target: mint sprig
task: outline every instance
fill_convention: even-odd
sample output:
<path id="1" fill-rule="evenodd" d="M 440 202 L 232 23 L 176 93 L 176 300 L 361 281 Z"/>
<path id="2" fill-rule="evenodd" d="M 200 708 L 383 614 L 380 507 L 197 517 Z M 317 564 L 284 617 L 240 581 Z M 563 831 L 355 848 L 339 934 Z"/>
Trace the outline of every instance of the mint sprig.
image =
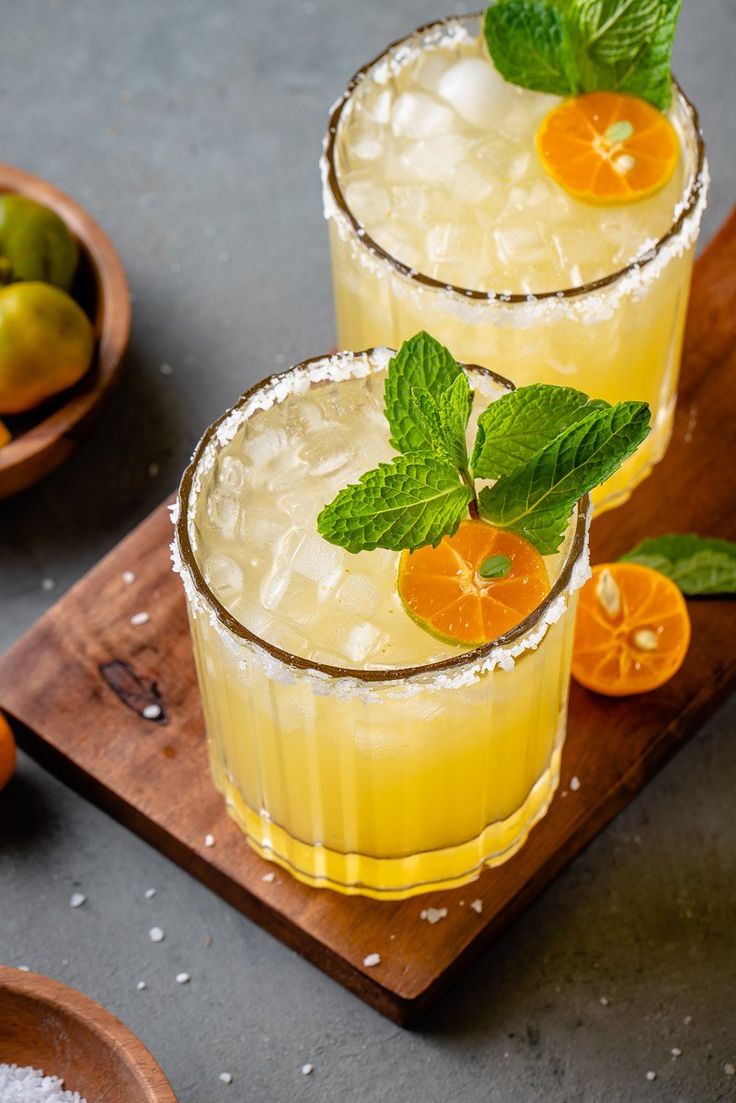
<path id="1" fill-rule="evenodd" d="M 700 596 L 736 594 L 736 544 L 719 538 L 706 538 L 693 534 L 671 534 L 642 541 L 622 557 L 621 561 L 638 563 L 656 569 L 674 581 L 687 596 Z"/>
<path id="2" fill-rule="evenodd" d="M 579 498 L 611 475 L 648 434 L 650 408 L 643 402 L 627 402 L 610 405 L 571 388 L 540 384 L 520 388 L 497 399 L 480 415 L 476 442 L 469 463 L 466 433 L 473 397 L 466 375 L 448 351 L 427 333 L 421 333 L 404 344 L 390 362 L 384 390 L 385 408 L 393 445 L 403 454 L 363 475 L 358 482 L 344 488 L 321 512 L 316 523 L 323 538 L 354 553 L 379 547 L 400 550 L 438 544 L 444 535 L 452 535 L 467 513 L 524 536 L 545 555 L 559 548 L 570 516 Z M 475 478 L 498 480 L 476 494 Z"/>
<path id="3" fill-rule="evenodd" d="M 497 69 L 506 80 L 534 90 L 562 95 L 603 90 L 613 90 L 638 95 L 664 111 L 671 102 L 670 58 L 681 0 L 496 0 L 485 13 L 484 30 L 489 51 Z"/>

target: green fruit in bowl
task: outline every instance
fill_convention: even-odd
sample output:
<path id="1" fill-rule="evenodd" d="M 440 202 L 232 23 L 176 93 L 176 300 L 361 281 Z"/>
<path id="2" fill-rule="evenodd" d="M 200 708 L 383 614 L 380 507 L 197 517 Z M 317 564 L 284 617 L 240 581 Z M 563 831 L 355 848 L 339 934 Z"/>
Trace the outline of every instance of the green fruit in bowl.
<path id="1" fill-rule="evenodd" d="M 8 193 L 0 195 L 0 283 L 7 284 L 19 281 L 44 281 L 68 291 L 71 286 L 79 258 L 78 245 L 61 218 L 49 208 L 18 194 Z"/>
<path id="2" fill-rule="evenodd" d="M 73 385 L 86 373 L 91 361 L 95 340 L 94 330 L 87 316 L 67 293 L 47 283 L 23 281 L 0 289 L 0 414 L 16 414 L 29 410 L 51 396 Z"/>

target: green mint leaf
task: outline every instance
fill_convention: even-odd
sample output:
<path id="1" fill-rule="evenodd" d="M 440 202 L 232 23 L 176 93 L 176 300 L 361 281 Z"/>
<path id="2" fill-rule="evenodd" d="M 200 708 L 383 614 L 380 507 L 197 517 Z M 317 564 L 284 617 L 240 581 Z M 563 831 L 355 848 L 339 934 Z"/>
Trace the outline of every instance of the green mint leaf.
<path id="1" fill-rule="evenodd" d="M 609 408 L 603 400 L 590 400 L 587 395 L 572 388 L 543 384 L 534 384 L 513 391 L 492 402 L 479 418 L 477 436 L 471 459 L 471 468 L 474 478 L 495 479 L 509 474 L 516 468 L 529 461 L 532 456 L 570 426 L 582 420 L 595 410 Z"/>
<path id="2" fill-rule="evenodd" d="M 621 557 L 622 561 L 639 563 L 654 568 L 673 580 L 685 594 L 690 596 L 728 594 L 736 594 L 736 544 L 717 538 L 705 538 L 692 534 L 673 534 L 645 540 Z"/>
<path id="3" fill-rule="evenodd" d="M 631 64 L 619 69 L 616 83 L 613 87 L 622 92 L 638 96 L 647 100 L 662 111 L 669 109 L 672 97 L 672 81 L 670 61 L 677 23 L 681 6 L 681 0 L 660 0 L 660 18 L 654 33 Z"/>
<path id="4" fill-rule="evenodd" d="M 489 52 L 498 71 L 507 81 L 535 90 L 563 96 L 580 90 L 570 37 L 562 11 L 549 0 L 497 0 L 484 14 L 484 31 Z"/>
<path id="5" fill-rule="evenodd" d="M 633 60 L 653 37 L 661 16 L 661 0 L 572 0 L 568 7 L 569 16 L 574 21 L 576 46 L 586 51 L 591 59 L 610 65 Z"/>
<path id="6" fill-rule="evenodd" d="M 641 402 L 623 402 L 604 409 L 597 409 L 556 437 L 524 464 L 498 480 L 492 487 L 483 489 L 479 497 L 480 514 L 497 526 L 509 529 L 525 537 L 543 554 L 551 554 L 559 549 L 570 514 L 581 496 L 606 480 L 635 449 L 648 434 L 650 413 L 648 406 Z"/>
<path id="7" fill-rule="evenodd" d="M 439 407 L 440 419 L 451 459 L 460 468 L 467 469 L 468 461 L 466 431 L 473 401 L 473 394 L 466 376 L 462 371 L 448 388 L 439 395 Z"/>
<path id="8" fill-rule="evenodd" d="M 422 414 L 418 413 L 412 392 L 412 388 L 428 391 L 432 396 L 437 395 L 449 388 L 462 371 L 448 350 L 426 332 L 421 332 L 404 342 L 390 362 L 384 389 L 385 413 L 391 429 L 391 443 L 397 451 L 407 453 L 433 449 L 432 440 L 428 437 L 426 422 Z"/>
<path id="9" fill-rule="evenodd" d="M 507 577 L 512 565 L 511 560 L 508 556 L 501 554 L 497 554 L 489 557 L 482 563 L 478 570 L 478 574 L 485 579 L 501 579 Z"/>
<path id="10" fill-rule="evenodd" d="M 422 430 L 429 449 L 448 462 L 453 462 L 445 437 L 438 401 L 430 391 L 419 387 L 411 387 L 411 394 L 415 409 L 415 419 Z"/>
<path id="11" fill-rule="evenodd" d="M 345 487 L 320 513 L 317 520 L 318 531 L 325 539 L 354 553 L 379 547 L 397 551 L 416 548 L 429 544 L 436 546 L 444 535 L 454 533 L 467 510 L 473 492 L 460 482 L 456 468 L 431 452 L 416 452 L 398 456 L 392 463 L 384 463 L 360 477 L 359 482 Z"/>

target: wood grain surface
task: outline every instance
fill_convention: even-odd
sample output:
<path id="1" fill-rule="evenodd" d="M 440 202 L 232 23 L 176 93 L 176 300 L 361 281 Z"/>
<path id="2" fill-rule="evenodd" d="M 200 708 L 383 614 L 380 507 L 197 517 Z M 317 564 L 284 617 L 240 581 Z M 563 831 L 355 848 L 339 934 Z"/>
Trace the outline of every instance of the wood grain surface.
<path id="1" fill-rule="evenodd" d="M 0 1062 L 33 1067 L 63 1079 L 66 1090 L 79 1092 L 90 1103 L 176 1103 L 176 1099 L 161 1069 L 144 1045 L 127 1027 L 104 1008 L 79 992 L 47 977 L 0 965 Z"/>
<path id="2" fill-rule="evenodd" d="M 129 337 L 131 316 L 130 295 L 123 266 L 111 241 L 96 221 L 75 201 L 46 181 L 13 166 L 0 164 L 0 193 L 9 192 L 19 193 L 50 208 L 62 218 L 80 246 L 80 262 L 72 292 L 73 296 L 86 310 L 94 324 L 97 342 L 92 365 L 77 385 L 22 417 L 4 418 L 13 434 L 11 442 L 0 449 L 0 498 L 8 497 L 37 482 L 60 464 L 73 452 L 91 419 L 117 378 Z"/>
<path id="3" fill-rule="evenodd" d="M 14 723 L 21 745 L 48 768 L 117 817 L 250 917 L 390 1018 L 405 1025 L 411 1024 L 628 802 L 665 761 L 695 731 L 734 685 L 736 674 L 736 616 L 729 600 L 690 601 L 693 635 L 687 660 L 676 678 L 655 693 L 615 700 L 598 697 L 573 684 L 560 790 L 548 813 L 516 856 L 465 888 L 394 903 L 378 902 L 306 888 L 279 871 L 273 883 L 262 880 L 269 866 L 253 854 L 227 815 L 208 777 L 201 715 L 181 588 L 169 565 L 170 524 L 164 504 L 38 622 L 0 662 L 0 703 Z M 736 415 L 736 213 L 697 263 L 685 347 L 680 402 L 668 455 L 624 507 L 601 517 L 593 525 L 592 554 L 594 563 L 617 556 L 643 537 L 676 530 L 736 539 L 733 467 Z M 419 918 L 426 907 L 447 907 L 447 917 L 433 926 Z M 144 705 L 156 702 L 163 711 L 157 720 L 144 719 Z M 376 951 L 381 965 L 366 969 L 362 960 Z M 130 616 L 148 611 L 150 621 L 134 627 Z M 126 586 L 121 572 L 135 571 L 135 583 Z M 215 835 L 215 847 L 204 847 L 206 833 Z M 468 905 L 479 899 L 480 914 Z M 570 790 L 573 775 L 581 786 Z"/>

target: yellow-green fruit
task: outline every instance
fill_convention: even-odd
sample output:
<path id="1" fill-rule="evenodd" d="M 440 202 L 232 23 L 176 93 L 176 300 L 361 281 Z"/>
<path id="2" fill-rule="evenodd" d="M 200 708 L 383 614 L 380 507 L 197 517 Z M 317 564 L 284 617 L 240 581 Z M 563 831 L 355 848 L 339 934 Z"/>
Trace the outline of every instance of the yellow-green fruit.
<path id="1" fill-rule="evenodd" d="M 77 382 L 89 367 L 94 346 L 94 332 L 90 321 L 74 300 L 65 292 L 47 283 L 25 282 L 11 285 L 0 290 L 0 414 L 22 413 Z"/>
<path id="2" fill-rule="evenodd" d="M 21 195 L 7 193 L 0 196 L 0 283 L 7 284 L 18 281 L 44 281 L 68 291 L 71 286 L 78 262 L 78 246 L 62 219 L 50 209 Z"/>

